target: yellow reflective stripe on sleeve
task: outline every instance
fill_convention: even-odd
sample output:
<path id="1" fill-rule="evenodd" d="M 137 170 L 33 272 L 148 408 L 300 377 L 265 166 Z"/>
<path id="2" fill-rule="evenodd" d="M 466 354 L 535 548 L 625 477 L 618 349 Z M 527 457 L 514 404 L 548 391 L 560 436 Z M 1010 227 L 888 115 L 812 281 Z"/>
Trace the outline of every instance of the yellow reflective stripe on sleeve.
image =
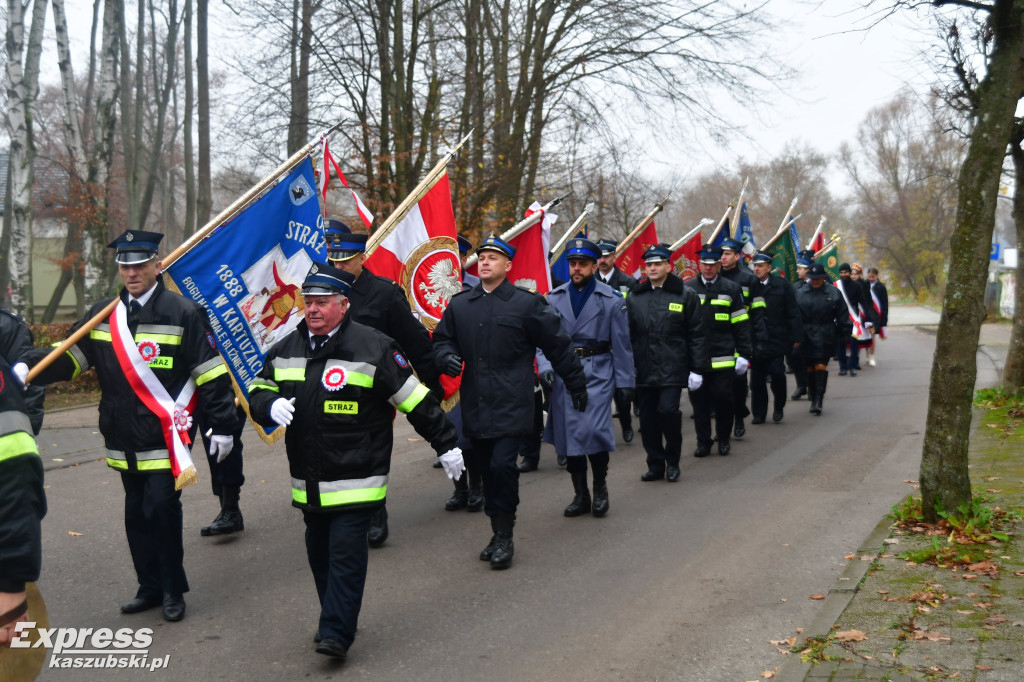
<path id="1" fill-rule="evenodd" d="M 293 487 L 292 492 L 292 500 L 300 504 L 307 504 L 307 494 L 305 490 L 299 490 Z"/>
<path id="2" fill-rule="evenodd" d="M 106 460 L 109 467 L 121 470 L 128 470 L 128 465 L 126 460 L 121 460 L 109 457 Z"/>
<path id="3" fill-rule="evenodd" d="M 387 487 L 370 488 L 340 491 L 320 494 L 320 503 L 322 507 L 362 503 L 367 502 L 380 501 L 385 499 Z"/>
<path id="4" fill-rule="evenodd" d="M 719 356 L 711 358 L 711 365 L 712 369 L 719 369 L 735 367 L 735 356 Z"/>
<path id="5" fill-rule="evenodd" d="M 274 381 L 278 382 L 285 381 L 305 381 L 305 367 L 287 368 L 281 368 L 275 367 L 274 372 Z"/>
<path id="6" fill-rule="evenodd" d="M 152 341 L 159 344 L 174 345 L 180 345 L 182 337 L 165 334 L 143 333 L 136 333 L 134 339 L 137 343 L 146 340 Z"/>
<path id="7" fill-rule="evenodd" d="M 766 301 L 762 298 L 758 297 L 753 299 L 750 307 L 751 309 L 758 308 L 766 308 Z"/>
<path id="8" fill-rule="evenodd" d="M 221 361 L 218 365 L 204 372 L 195 378 L 196 385 L 200 386 L 222 375 L 226 375 L 228 371 L 226 365 Z"/>
<path id="9" fill-rule="evenodd" d="M 151 471 L 156 470 L 171 469 L 171 464 L 169 459 L 165 459 L 161 460 L 154 460 L 150 461 L 146 460 L 136 462 L 138 471 Z"/>
<path id="10" fill-rule="evenodd" d="M 261 379 L 255 379 L 248 385 L 247 392 L 250 394 L 256 390 L 269 390 L 276 393 L 280 393 L 280 390 L 276 383 Z"/>
<path id="11" fill-rule="evenodd" d="M 726 299 L 715 298 L 710 300 L 710 305 L 721 306 L 727 306 L 727 307 L 731 305 L 731 299 Z"/>
<path id="12" fill-rule="evenodd" d="M 421 384 L 418 384 L 415 388 L 410 396 L 400 404 L 396 405 L 396 409 L 403 413 L 409 413 L 429 394 L 429 390 Z"/>
<path id="13" fill-rule="evenodd" d="M 351 385 L 367 388 L 373 388 L 373 377 L 359 372 L 350 372 L 348 375 L 347 383 Z"/>
<path id="14" fill-rule="evenodd" d="M 0 437 L 0 461 L 4 461 L 16 457 L 24 455 L 38 455 L 38 448 L 35 440 L 30 433 L 20 431 Z"/>
<path id="15" fill-rule="evenodd" d="M 97 329 L 93 328 L 89 333 L 89 338 L 93 340 L 104 341 L 112 342 L 112 337 L 110 332 Z"/>
<path id="16" fill-rule="evenodd" d="M 749 315 L 745 310 L 741 310 L 733 313 L 731 322 L 734 324 L 749 320 Z"/>

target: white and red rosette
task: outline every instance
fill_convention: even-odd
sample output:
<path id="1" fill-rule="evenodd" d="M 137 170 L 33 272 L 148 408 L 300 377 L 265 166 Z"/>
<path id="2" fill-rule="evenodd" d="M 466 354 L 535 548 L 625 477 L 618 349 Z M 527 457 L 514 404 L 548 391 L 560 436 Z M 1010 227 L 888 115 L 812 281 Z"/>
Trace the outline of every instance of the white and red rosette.
<path id="1" fill-rule="evenodd" d="M 155 341 L 149 340 L 143 340 L 138 343 L 138 350 L 143 359 L 147 364 L 150 363 L 160 355 L 160 346 Z"/>
<path id="2" fill-rule="evenodd" d="M 326 369 L 322 379 L 322 384 L 327 391 L 336 391 L 347 385 L 347 371 L 342 367 L 337 366 Z"/>
<path id="3" fill-rule="evenodd" d="M 175 410 L 173 418 L 174 425 L 177 431 L 182 432 L 188 432 L 192 425 L 193 421 L 192 415 L 188 409 L 183 408 Z"/>

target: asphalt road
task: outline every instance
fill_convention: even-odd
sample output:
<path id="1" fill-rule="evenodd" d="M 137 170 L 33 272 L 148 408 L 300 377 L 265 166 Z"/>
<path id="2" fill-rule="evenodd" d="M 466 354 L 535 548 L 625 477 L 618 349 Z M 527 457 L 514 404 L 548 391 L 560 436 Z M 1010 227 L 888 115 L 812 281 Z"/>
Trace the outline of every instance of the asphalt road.
<path id="1" fill-rule="evenodd" d="M 826 592 L 860 542 L 891 505 L 913 490 L 907 481 L 917 478 L 934 336 L 916 325 L 937 322 L 936 315 L 908 308 L 879 350 L 879 365 L 854 378 L 832 375 L 821 418 L 807 413 L 808 401 L 789 402 L 784 423 L 750 426 L 729 457 L 693 458 L 692 421 L 685 419 L 681 482 L 641 483 L 645 457 L 638 439 L 613 453 L 609 481 L 611 510 L 607 518 L 563 518 L 562 510 L 572 497 L 569 476 L 555 466 L 553 451 L 545 445 L 539 471 L 523 475 L 513 567 L 498 573 L 476 557 L 491 535 L 485 515 L 442 510 L 451 486 L 441 471 L 430 467 L 434 455 L 402 418 L 398 418 L 389 499 L 391 536 L 384 548 L 372 551 L 359 633 L 345 664 L 339 666 L 312 651 L 319 604 L 305 558 L 301 512 L 291 507 L 284 445 L 268 446 L 246 431 L 246 482 L 241 500 L 247 530 L 227 539 L 200 538 L 199 531 L 218 511 L 204 463 L 198 462 L 202 482 L 184 492 L 186 568 L 191 584 L 185 621 L 165 624 L 158 609 L 132 616 L 119 614 L 118 604 L 134 595 L 135 581 L 123 529 L 123 496 L 118 474 L 92 459 L 100 445 L 89 411 L 55 416 L 39 440 L 47 466 L 48 515 L 43 523 L 44 570 L 40 583 L 54 627 L 153 628 L 150 658 L 167 656 L 168 668 L 148 675 L 154 679 L 286 679 L 340 677 L 387 680 L 521 679 L 750 680 L 784 662 L 769 640 L 786 638 L 811 621 L 819 604 L 807 596 Z M 43 670 L 44 680 L 135 679 L 138 671 Z M 992 360 L 979 354 L 980 381 L 991 380 Z"/>

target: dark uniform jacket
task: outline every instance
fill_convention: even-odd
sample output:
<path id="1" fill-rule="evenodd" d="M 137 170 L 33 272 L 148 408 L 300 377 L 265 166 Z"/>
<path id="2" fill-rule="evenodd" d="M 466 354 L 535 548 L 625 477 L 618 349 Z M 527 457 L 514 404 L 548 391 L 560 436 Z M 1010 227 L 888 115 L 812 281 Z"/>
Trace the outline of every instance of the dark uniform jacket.
<path id="1" fill-rule="evenodd" d="M 737 354 L 749 360 L 753 353 L 749 316 L 743 304 L 740 286 L 720 276 L 710 283 L 705 283 L 703 277 L 698 275 L 684 284 L 700 298 L 704 325 L 707 336 L 707 349 L 712 370 L 735 369 L 735 359 Z"/>
<path id="2" fill-rule="evenodd" d="M 887 288 L 884 283 L 878 280 L 873 284 L 869 283 L 869 298 L 873 305 L 873 300 L 870 296 L 871 292 L 878 300 L 880 311 L 876 311 L 878 318 L 878 324 L 883 327 L 887 326 L 888 322 L 888 306 L 889 308 Z"/>
<path id="3" fill-rule="evenodd" d="M 800 312 L 797 306 L 793 288 L 787 280 L 770 274 L 765 284 L 760 284 L 757 296 L 763 299 L 765 304 L 764 318 L 767 335 L 765 339 L 755 340 L 755 357 L 764 358 L 778 357 L 790 352 L 794 343 L 801 342 L 803 335 L 803 329 Z"/>
<path id="4" fill-rule="evenodd" d="M 758 355 L 763 353 L 757 346 L 764 343 L 768 337 L 767 323 L 765 317 L 766 302 L 759 294 L 762 285 L 754 273 L 741 264 L 729 270 L 720 268 L 719 276 L 731 281 L 739 286 L 742 292 L 743 302 L 749 316 L 749 323 L 754 355 Z M 750 356 L 744 356 L 749 360 Z"/>
<path id="5" fill-rule="evenodd" d="M 464 430 L 470 438 L 487 439 L 524 435 L 531 431 L 534 420 L 534 360 L 536 348 L 540 348 L 572 394 L 586 389 L 586 376 L 559 316 L 542 296 L 515 286 L 506 279 L 492 293 L 486 293 L 480 284 L 453 297 L 434 332 L 435 359 L 441 364 L 449 354 L 455 353 L 463 358 L 465 365 L 460 388 Z"/>
<path id="6" fill-rule="evenodd" d="M 607 284 L 615 290 L 625 294 L 629 294 L 636 285 L 636 280 L 622 271 L 614 266 Z M 599 271 L 596 275 L 599 281 L 605 282 Z"/>
<path id="7" fill-rule="evenodd" d="M 33 364 L 34 339 L 30 329 L 19 316 L 4 309 L 0 309 L 0 353 L 12 367 L 18 362 L 25 362 L 28 366 Z M 32 384 L 23 393 L 25 408 L 32 424 L 32 431 L 36 436 L 41 429 L 44 415 L 44 408 L 45 390 L 43 386 Z"/>
<path id="8" fill-rule="evenodd" d="M 232 435 L 236 421 L 234 395 L 227 369 L 215 346 L 206 311 L 196 303 L 166 289 L 158 277 L 155 291 L 140 311 L 134 339 L 137 343 L 148 341 L 158 344 L 160 354 L 149 364 L 155 375 L 174 400 L 190 378 L 196 382 L 198 398 L 197 408 L 216 435 Z M 131 387 L 114 352 L 109 322 L 102 322 L 42 372 L 35 381 L 42 383 L 72 379 L 91 367 L 95 367 L 102 393 L 99 409 L 99 425 L 108 453 L 107 465 L 117 469 L 144 473 L 170 471 L 170 463 L 159 417 L 147 407 Z M 106 306 L 107 300 L 92 306 L 83 319 L 72 328 L 71 334 Z M 120 299 L 127 304 L 128 291 L 121 289 Z"/>
<path id="9" fill-rule="evenodd" d="M 438 373 L 434 365 L 430 334 L 412 313 L 405 291 L 396 283 L 386 278 L 377 276 L 365 267 L 354 282 L 348 295 L 350 306 L 346 317 L 377 330 L 397 342 L 409 359 L 421 380 L 433 390 L 438 384 Z"/>
<path id="10" fill-rule="evenodd" d="M 43 488 L 43 471 L 29 418 L 25 411 L 22 389 L 12 372 L 6 358 L 0 355 L 0 592 L 17 593 L 25 590 L 25 583 L 37 580 L 40 572 L 41 558 L 41 547 L 40 521 L 46 513 L 46 503 Z"/>
<path id="11" fill-rule="evenodd" d="M 869 299 L 865 301 L 866 291 L 860 282 L 847 277 L 840 277 L 834 288 L 839 289 L 838 285 L 841 283 L 848 302 L 850 310 L 856 312 L 860 311 L 862 316 L 862 322 L 873 321 L 874 312 Z"/>
<path id="12" fill-rule="evenodd" d="M 796 290 L 795 297 L 800 310 L 804 333 L 799 352 L 805 358 L 825 359 L 835 355 L 839 338 L 848 338 L 852 332 L 852 325 L 845 302 L 837 288 L 827 284 L 817 288 L 808 284 Z"/>
<path id="13" fill-rule="evenodd" d="M 267 427 L 276 426 L 270 415 L 271 404 L 278 398 L 295 398 L 293 422 L 287 427 L 285 440 L 292 483 L 293 506 L 313 511 L 380 507 L 385 501 L 392 451 L 394 410 L 404 412 L 415 430 L 430 442 L 439 456 L 456 446 L 457 434 L 432 393 L 413 376 L 409 363 L 394 340 L 345 316 L 338 330 L 317 351 L 312 350 L 306 320 L 269 350 L 261 375 L 249 385 L 250 413 L 254 420 Z"/>
<path id="14" fill-rule="evenodd" d="M 631 340 L 636 371 L 636 385 L 640 387 L 687 386 L 689 373 L 703 374 L 710 369 L 705 326 L 700 310 L 700 301 L 694 292 L 687 288 L 677 275 L 669 273 L 662 287 L 654 289 L 648 279 L 638 284 L 627 299 L 627 306 Z"/>

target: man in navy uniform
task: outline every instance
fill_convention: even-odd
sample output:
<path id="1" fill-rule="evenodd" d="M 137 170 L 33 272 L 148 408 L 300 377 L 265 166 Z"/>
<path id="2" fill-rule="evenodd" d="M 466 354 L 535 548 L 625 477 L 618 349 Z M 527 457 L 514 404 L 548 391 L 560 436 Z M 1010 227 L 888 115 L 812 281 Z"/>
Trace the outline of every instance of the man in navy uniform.
<path id="1" fill-rule="evenodd" d="M 349 273 L 355 278 L 348 296 L 350 317 L 355 321 L 373 328 L 395 340 L 407 356 L 418 376 L 439 400 L 443 400 L 443 390 L 440 385 L 438 373 L 434 367 L 431 339 L 428 331 L 413 315 L 404 290 L 395 282 L 376 275 L 364 266 L 367 234 L 352 234 L 347 225 L 336 219 L 329 219 L 327 229 L 328 263 Z M 376 548 L 384 544 L 389 534 L 387 508 L 381 504 L 372 522 L 368 536 L 370 546 Z"/>
<path id="2" fill-rule="evenodd" d="M 701 275 L 685 283 L 699 298 L 707 341 L 707 351 L 710 358 L 710 370 L 705 375 L 701 386 L 688 394 L 693 407 L 697 446 L 694 457 L 704 457 L 710 454 L 712 440 L 711 418 L 713 409 L 719 454 L 723 456 L 730 454 L 734 411 L 733 389 L 735 377 L 746 372 L 752 352 L 752 344 L 748 313 L 743 304 L 741 287 L 720 275 L 722 249 L 706 244 L 700 254 Z"/>
<path id="3" fill-rule="evenodd" d="M 191 422 L 187 408 L 177 406 L 191 390 L 198 394 L 198 410 L 212 429 L 210 455 L 223 460 L 231 451 L 236 418 L 234 396 L 226 366 L 217 351 L 206 312 L 201 306 L 164 288 L 157 252 L 162 234 L 128 229 L 111 243 L 123 285 L 115 312 L 40 373 L 34 382 L 40 384 L 70 379 L 95 366 L 102 393 L 99 409 L 99 425 L 107 450 L 107 464 L 120 472 L 125 494 L 125 528 L 139 584 L 137 596 L 120 607 L 123 613 L 136 613 L 162 605 L 165 621 L 180 621 L 186 612 L 183 594 L 189 590 L 183 560 L 181 493 L 172 474 L 171 450 L 188 443 L 166 424 L 178 423 L 179 414 Z M 94 304 L 83 319 L 72 328 L 71 334 L 104 308 L 109 300 Z M 169 409 L 153 410 L 173 401 L 174 415 Z M 159 399 L 161 393 L 170 400 Z"/>
<path id="4" fill-rule="evenodd" d="M 597 243 L 601 253 L 598 263 L 598 271 L 596 275 L 598 281 L 606 284 L 626 297 L 636 285 L 636 280 L 619 269 L 615 264 L 615 252 L 618 246 L 618 242 L 608 239 L 601 239 Z M 628 393 L 617 388 L 614 399 L 615 411 L 620 423 L 624 442 L 628 443 L 632 442 L 634 435 L 631 416 L 632 406 L 632 400 L 627 400 Z"/>
<path id="5" fill-rule="evenodd" d="M 679 406 L 682 389 L 686 385 L 691 392 L 699 388 L 709 367 L 706 345 L 705 326 L 701 317 L 699 300 L 671 270 L 670 253 L 667 247 L 659 244 L 650 246 L 643 255 L 647 278 L 636 286 L 627 300 L 629 327 L 636 371 L 636 397 L 639 408 L 641 438 L 646 454 L 647 471 L 641 477 L 642 481 L 666 480 L 677 483 L 681 475 L 679 466 L 682 447 L 682 416 Z"/>
<path id="6" fill-rule="evenodd" d="M 614 392 L 619 389 L 631 400 L 634 389 L 634 368 L 625 298 L 617 291 L 595 278 L 599 248 L 585 237 L 569 240 L 566 251 L 570 272 L 570 281 L 553 290 L 547 297 L 552 308 L 561 316 L 563 325 L 570 335 L 587 377 L 588 402 L 586 412 L 573 410 L 572 401 L 563 381 L 555 376 L 550 364 L 541 352 L 537 358 L 539 372 L 552 387 L 548 427 L 545 432 L 545 440 L 554 444 L 556 452 L 567 457 L 567 469 L 572 479 L 574 498 L 564 511 L 564 516 L 573 517 L 593 511 L 594 516 L 603 517 L 610 508 L 606 480 L 610 452 L 616 449 L 610 409 Z M 592 504 L 587 478 L 587 460 L 593 470 L 594 495 Z"/>
<path id="7" fill-rule="evenodd" d="M 535 349 L 540 348 L 565 383 L 576 410 L 583 412 L 587 405 L 586 375 L 558 315 L 551 309 L 544 297 L 516 286 L 506 279 L 516 249 L 492 234 L 477 248 L 480 284 L 453 297 L 434 332 L 435 355 L 438 369 L 451 377 L 463 372 L 461 387 L 464 429 L 472 441 L 474 462 L 484 475 L 484 509 L 491 522 L 492 538 L 479 557 L 490 562 L 492 570 L 510 567 L 514 551 L 513 531 L 519 499 L 519 470 L 516 464 L 521 440 L 532 425 Z"/>
<path id="8" fill-rule="evenodd" d="M 437 453 L 448 476 L 458 478 L 464 467 L 455 427 L 446 419 L 436 397 L 412 375 L 408 360 L 393 339 L 348 317 L 348 297 L 355 278 L 349 273 L 322 263 L 313 263 L 302 285 L 305 310 L 303 322 L 270 349 L 258 378 L 248 386 L 252 418 L 264 426 L 283 426 L 292 484 L 292 504 L 303 511 L 307 553 L 322 608 L 315 640 L 317 653 L 344 659 L 355 637 L 368 566 L 367 533 L 373 513 L 385 502 L 392 454 L 394 410 L 404 412 L 417 433 L 427 440 Z"/>
<path id="9" fill-rule="evenodd" d="M 750 372 L 752 424 L 763 424 L 766 420 L 768 404 L 768 391 L 766 383 L 770 381 L 774 403 L 772 417 L 773 422 L 782 422 L 787 395 L 784 356 L 799 345 L 803 333 L 800 314 L 791 285 L 788 281 L 771 273 L 772 255 L 762 251 L 756 253 L 752 261 L 754 274 L 761 284 L 756 296 L 765 302 L 765 330 L 767 337 L 754 344 L 754 356 L 751 360 Z"/>
<path id="10" fill-rule="evenodd" d="M 787 364 L 795 379 L 796 389 L 790 397 L 794 402 L 807 394 L 807 376 L 805 363 L 798 350 L 794 348 L 786 357 Z M 813 251 L 805 250 L 798 255 L 796 263 L 797 279 L 790 285 L 794 294 L 802 287 L 807 285 L 806 275 L 813 261 Z"/>

